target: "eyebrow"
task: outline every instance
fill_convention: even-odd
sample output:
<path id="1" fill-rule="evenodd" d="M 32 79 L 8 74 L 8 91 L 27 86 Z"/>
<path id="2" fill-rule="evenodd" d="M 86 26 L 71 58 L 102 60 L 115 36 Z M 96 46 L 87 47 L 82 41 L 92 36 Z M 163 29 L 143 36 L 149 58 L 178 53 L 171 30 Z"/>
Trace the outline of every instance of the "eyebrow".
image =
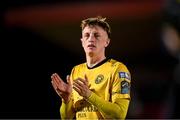
<path id="1" fill-rule="evenodd" d="M 98 35 L 102 35 L 98 32 L 94 32 L 91 34 Z M 84 35 L 89 34 L 89 32 L 85 32 L 85 33 L 82 34 Z"/>

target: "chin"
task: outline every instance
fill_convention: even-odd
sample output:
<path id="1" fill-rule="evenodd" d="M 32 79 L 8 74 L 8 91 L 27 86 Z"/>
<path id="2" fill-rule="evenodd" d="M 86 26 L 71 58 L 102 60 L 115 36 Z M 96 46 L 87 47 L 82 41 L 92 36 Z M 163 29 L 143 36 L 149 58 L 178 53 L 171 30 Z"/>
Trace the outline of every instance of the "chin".
<path id="1" fill-rule="evenodd" d="M 94 52 L 87 52 L 87 55 L 91 57 L 94 56 Z"/>

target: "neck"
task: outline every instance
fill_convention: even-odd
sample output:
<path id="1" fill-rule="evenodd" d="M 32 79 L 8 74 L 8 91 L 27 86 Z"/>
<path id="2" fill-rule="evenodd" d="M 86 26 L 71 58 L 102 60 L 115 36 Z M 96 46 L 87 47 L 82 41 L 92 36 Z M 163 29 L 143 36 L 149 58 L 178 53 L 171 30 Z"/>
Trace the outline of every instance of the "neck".
<path id="1" fill-rule="evenodd" d="M 106 59 L 105 55 L 101 56 L 86 56 L 87 63 L 88 67 L 92 68 L 93 67 L 105 59 Z"/>

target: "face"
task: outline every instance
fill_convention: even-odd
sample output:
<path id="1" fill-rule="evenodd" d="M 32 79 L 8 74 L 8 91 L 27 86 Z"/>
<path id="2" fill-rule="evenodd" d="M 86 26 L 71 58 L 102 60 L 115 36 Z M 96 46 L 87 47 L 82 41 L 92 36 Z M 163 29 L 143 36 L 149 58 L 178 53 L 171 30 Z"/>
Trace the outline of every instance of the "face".
<path id="1" fill-rule="evenodd" d="M 163 33 L 163 41 L 165 45 L 165 46 L 170 53 L 171 54 L 175 56 L 177 55 L 180 50 L 180 39 L 178 35 L 178 33 L 173 27 L 169 26 L 165 26 Z"/>
<path id="2" fill-rule="evenodd" d="M 89 56 L 98 55 L 104 55 L 105 53 L 105 49 L 108 45 L 110 41 L 108 37 L 107 32 L 102 28 L 96 25 L 97 26 L 87 26 L 83 29 L 82 33 L 82 37 L 81 39 L 82 45 L 85 51 L 86 55 L 91 55 Z"/>

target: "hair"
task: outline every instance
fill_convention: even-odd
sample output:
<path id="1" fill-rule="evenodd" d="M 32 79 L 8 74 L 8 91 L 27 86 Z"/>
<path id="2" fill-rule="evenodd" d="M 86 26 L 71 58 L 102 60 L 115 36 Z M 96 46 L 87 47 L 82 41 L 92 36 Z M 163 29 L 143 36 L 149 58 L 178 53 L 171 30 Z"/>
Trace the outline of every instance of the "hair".
<path id="1" fill-rule="evenodd" d="M 108 34 L 108 38 L 110 38 L 111 34 L 111 29 L 109 25 L 105 20 L 107 19 L 105 18 L 101 17 L 103 16 L 98 16 L 96 17 L 88 18 L 84 20 L 82 20 L 81 25 L 82 30 L 87 26 L 95 26 L 95 25 L 99 26 L 104 29 L 107 33 Z"/>
<path id="2" fill-rule="evenodd" d="M 178 33 L 180 37 L 180 15 L 177 15 L 169 14 L 168 13 L 164 15 L 164 19 L 165 23 L 171 25 L 175 30 L 176 28 L 176 30 Z"/>
<path id="3" fill-rule="evenodd" d="M 180 38 L 180 1 L 178 0 L 168 0 L 167 2 L 166 0 L 165 9 L 163 11 L 163 15 L 164 23 L 170 25 L 172 27 L 178 32 Z"/>

